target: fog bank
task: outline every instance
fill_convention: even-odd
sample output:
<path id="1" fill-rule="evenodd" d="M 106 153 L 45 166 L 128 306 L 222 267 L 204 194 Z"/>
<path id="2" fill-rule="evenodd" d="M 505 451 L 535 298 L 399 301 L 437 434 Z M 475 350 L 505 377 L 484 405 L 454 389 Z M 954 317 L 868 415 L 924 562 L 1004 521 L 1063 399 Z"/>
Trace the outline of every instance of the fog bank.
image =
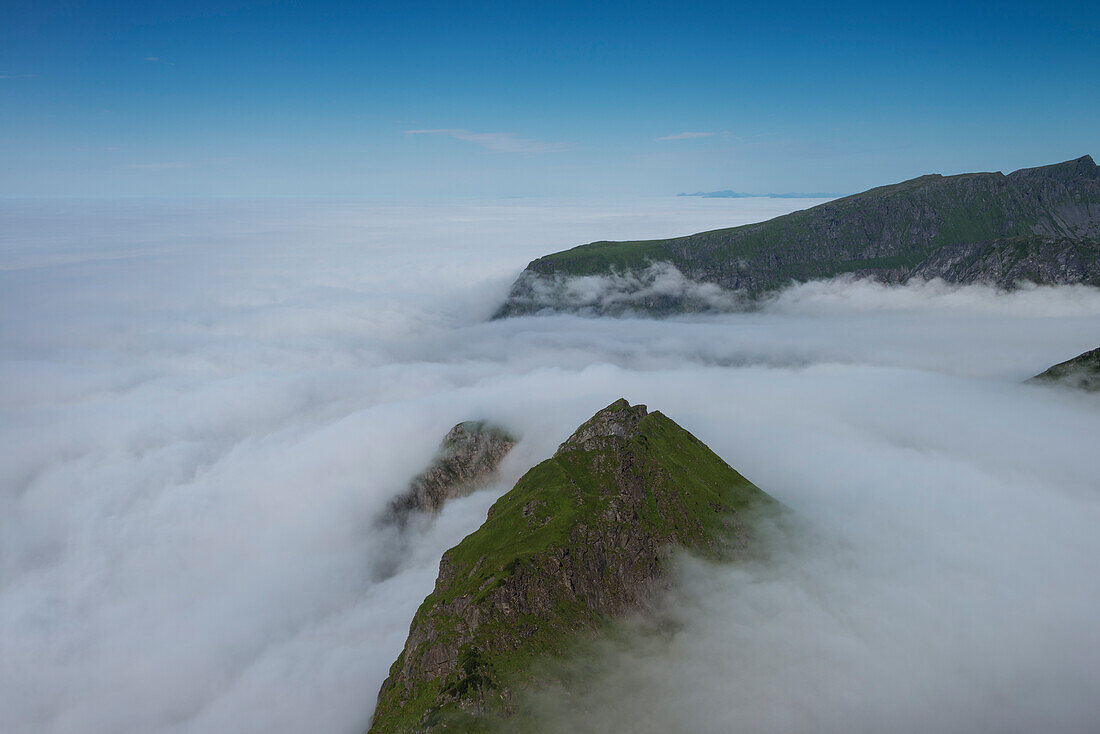
<path id="1" fill-rule="evenodd" d="M 0 666 L 0 718 L 8 732 L 360 732 L 367 724 L 379 685 L 403 643 L 412 614 L 433 585 L 440 553 L 480 524 L 490 503 L 594 411 L 621 396 L 662 411 L 701 438 L 730 464 L 806 518 L 829 542 L 792 551 L 777 567 L 729 569 L 688 562 L 683 569 L 679 633 L 664 644 L 608 652 L 609 677 L 569 707 L 547 699 L 555 723 L 594 730 L 767 731 L 1084 731 L 1097 729 L 1100 483 L 1094 457 L 1100 421 L 1099 399 L 1018 382 L 1100 343 L 1100 290 L 1083 287 L 998 290 L 931 283 L 900 288 L 839 280 L 790 288 L 756 312 L 648 320 L 557 316 L 485 322 L 525 262 L 588 240 L 669 236 L 766 218 L 807 204 L 796 200 L 682 200 L 660 202 L 469 202 L 418 207 L 355 203 L 0 203 Z M 375 517 L 429 459 L 447 428 L 462 419 L 496 420 L 521 437 L 493 487 L 448 505 L 436 523 L 414 528 L 407 544 L 376 528 Z M 381 580 L 380 563 L 398 571 Z"/>

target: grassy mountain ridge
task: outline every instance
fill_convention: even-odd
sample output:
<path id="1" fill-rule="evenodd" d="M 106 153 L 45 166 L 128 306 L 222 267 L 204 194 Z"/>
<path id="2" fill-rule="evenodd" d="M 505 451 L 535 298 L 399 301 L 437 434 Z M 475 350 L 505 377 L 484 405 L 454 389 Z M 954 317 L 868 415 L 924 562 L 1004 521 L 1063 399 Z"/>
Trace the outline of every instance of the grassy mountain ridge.
<path id="1" fill-rule="evenodd" d="M 1038 384 L 1054 384 L 1090 392 L 1100 392 L 1100 347 L 1083 353 L 1073 358 L 1052 366 L 1043 372 L 1031 378 L 1026 382 Z"/>
<path id="2" fill-rule="evenodd" d="M 507 724 L 517 713 L 517 694 L 533 682 L 533 667 L 541 660 L 566 654 L 580 635 L 595 633 L 618 616 L 643 607 L 659 583 L 671 548 L 682 548 L 708 556 L 724 557 L 747 553 L 753 533 L 751 517 L 780 508 L 777 503 L 726 464 L 704 444 L 662 414 L 618 400 L 581 426 L 552 457 L 533 468 L 491 507 L 484 525 L 442 556 L 436 587 L 415 614 L 407 642 L 382 688 L 371 732 L 431 731 L 442 728 L 459 731 L 480 731 Z"/>
<path id="3" fill-rule="evenodd" d="M 759 223 L 660 240 L 591 243 L 539 258 L 529 264 L 496 316 L 518 315 L 556 306 L 537 299 L 538 280 L 644 270 L 652 263 L 669 262 L 691 280 L 757 295 L 791 283 L 851 273 L 894 281 L 907 280 L 919 267 L 922 277 L 952 277 L 952 271 L 937 272 L 932 265 L 941 249 L 1021 238 L 1038 252 L 1048 243 L 1068 240 L 1079 243 L 1084 252 L 1072 269 L 1061 268 L 1056 260 L 1050 267 L 1032 269 L 1050 283 L 1100 281 L 1100 169 L 1089 155 L 1059 164 L 1021 170 L 1011 173 L 972 173 L 949 176 L 932 174 L 873 189 Z M 975 281 L 998 282 L 994 273 L 979 269 L 967 275 Z"/>

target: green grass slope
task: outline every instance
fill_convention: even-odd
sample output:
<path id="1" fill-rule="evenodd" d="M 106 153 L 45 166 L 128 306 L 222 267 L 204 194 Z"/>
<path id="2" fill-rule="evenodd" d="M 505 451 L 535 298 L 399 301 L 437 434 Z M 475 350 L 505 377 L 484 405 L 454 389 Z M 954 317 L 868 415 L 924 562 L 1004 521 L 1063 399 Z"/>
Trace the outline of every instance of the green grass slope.
<path id="1" fill-rule="evenodd" d="M 780 506 L 667 416 L 619 401 L 599 412 L 549 459 L 536 466 L 490 508 L 486 523 L 443 556 L 436 588 L 416 612 L 407 642 L 382 689 L 371 732 L 450 731 L 488 731 L 509 721 L 516 712 L 516 693 L 533 682 L 532 666 L 538 661 L 566 654 L 578 637 L 595 632 L 621 614 L 644 606 L 660 579 L 672 547 L 716 557 L 747 552 L 755 514 L 775 511 Z"/>
<path id="2" fill-rule="evenodd" d="M 545 305 L 530 297 L 532 278 L 597 275 L 642 270 L 654 262 L 670 262 L 691 279 L 759 295 L 787 284 L 849 273 L 876 273 L 888 279 L 900 279 L 940 248 L 1024 236 L 1089 239 L 1091 259 L 1100 259 L 1100 170 L 1089 156 L 1062 163 L 1010 173 L 977 173 L 952 176 L 928 175 L 843 198 L 760 223 L 659 240 L 591 243 L 532 260 L 497 314 L 498 318 L 541 310 Z"/>
<path id="3" fill-rule="evenodd" d="M 1055 384 L 1091 392 L 1100 391 L 1100 347 L 1081 354 L 1071 359 L 1053 366 L 1038 375 L 1031 378 L 1026 382 L 1041 384 Z"/>

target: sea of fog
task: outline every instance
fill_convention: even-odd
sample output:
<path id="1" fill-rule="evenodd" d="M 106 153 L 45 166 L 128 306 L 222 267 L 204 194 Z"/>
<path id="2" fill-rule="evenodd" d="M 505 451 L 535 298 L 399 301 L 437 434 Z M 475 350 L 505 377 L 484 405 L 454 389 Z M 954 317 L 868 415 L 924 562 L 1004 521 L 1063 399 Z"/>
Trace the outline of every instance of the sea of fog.
<path id="1" fill-rule="evenodd" d="M 651 320 L 553 316 L 486 322 L 520 268 L 537 255 L 593 240 L 665 236 L 761 220 L 815 201 L 674 199 L 635 202 L 477 201 L 415 206 L 357 202 L 0 202 L 0 729 L 9 734 L 362 732 L 417 605 L 432 588 L 441 552 L 480 524 L 491 501 L 598 409 L 620 396 L 665 412 L 808 522 L 814 537 L 766 567 L 733 567 L 686 561 L 678 575 L 675 635 L 608 649 L 603 681 L 568 699 L 548 694 L 542 703 L 552 730 L 603 732 L 1094 732 L 1100 730 L 1100 397 L 1020 384 L 1024 378 L 1100 343 L 1100 291 L 1083 287 L 1031 288 L 1011 293 L 929 284 L 895 287 L 839 281 L 791 287 L 757 312 Z M 377 527 L 377 515 L 431 457 L 446 429 L 464 419 L 492 419 L 522 436 L 495 486 L 448 505 L 441 516 L 402 535 Z"/>

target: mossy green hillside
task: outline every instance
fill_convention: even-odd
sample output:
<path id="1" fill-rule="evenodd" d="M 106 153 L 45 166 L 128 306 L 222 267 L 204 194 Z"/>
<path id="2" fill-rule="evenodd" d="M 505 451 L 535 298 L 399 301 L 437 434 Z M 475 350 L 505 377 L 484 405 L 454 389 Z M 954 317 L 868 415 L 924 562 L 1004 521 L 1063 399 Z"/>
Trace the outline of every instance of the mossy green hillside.
<path id="1" fill-rule="evenodd" d="M 888 186 L 883 186 L 759 223 L 658 240 L 590 243 L 532 260 L 497 316 L 508 316 L 539 310 L 547 305 L 531 297 L 531 279 L 637 272 L 656 262 L 669 262 L 691 279 L 757 295 L 791 283 L 851 273 L 876 273 L 888 279 L 901 279 L 940 248 L 1017 237 L 1073 238 L 1087 242 L 1088 272 L 1100 271 L 1100 170 L 1088 155 L 1072 161 L 1008 174 L 979 173 L 950 176 L 928 175 Z M 1055 269 L 1039 269 L 1038 277 L 1053 277 Z"/>
<path id="2" fill-rule="evenodd" d="M 617 401 L 583 425 L 555 456 L 533 468 L 490 509 L 485 524 L 444 555 L 436 588 L 415 614 L 406 648 L 393 667 L 380 695 L 372 732 L 419 731 L 464 722 L 459 730 L 479 731 L 514 714 L 513 693 L 531 683 L 532 665 L 542 658 L 564 655 L 582 634 L 593 633 L 624 612 L 643 606 L 661 575 L 671 547 L 715 557 L 744 552 L 752 535 L 752 518 L 778 509 L 778 505 L 697 439 L 663 414 Z"/>
<path id="3" fill-rule="evenodd" d="M 1053 366 L 1041 373 L 1029 379 L 1028 382 L 1040 384 L 1055 384 L 1091 392 L 1100 392 L 1100 347 L 1083 353 L 1071 359 Z"/>

